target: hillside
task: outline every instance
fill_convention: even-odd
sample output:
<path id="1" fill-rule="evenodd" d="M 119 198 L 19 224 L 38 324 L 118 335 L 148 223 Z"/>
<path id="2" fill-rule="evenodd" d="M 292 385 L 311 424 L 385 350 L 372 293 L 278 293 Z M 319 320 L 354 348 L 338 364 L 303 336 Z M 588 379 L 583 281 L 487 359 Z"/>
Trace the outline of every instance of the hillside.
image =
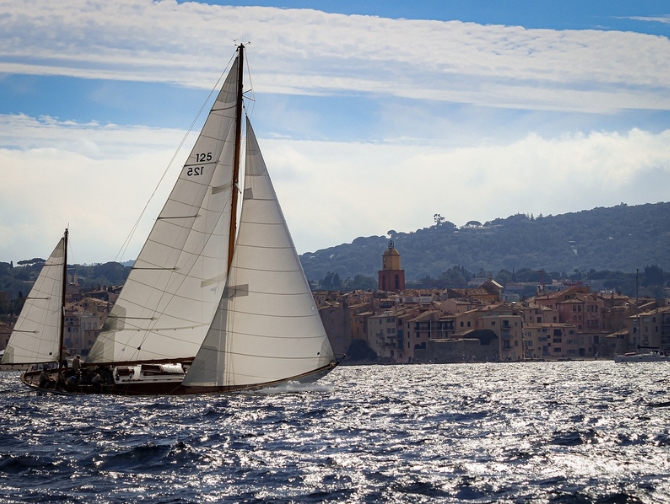
<path id="1" fill-rule="evenodd" d="M 429 277 L 437 278 L 446 270 L 457 265 L 475 273 L 482 271 L 495 273 L 504 269 L 511 271 L 527 268 L 565 273 L 576 271 L 603 270 L 631 272 L 653 264 L 666 270 L 670 269 L 670 202 L 635 206 L 622 205 L 554 216 L 528 216 L 520 214 L 484 223 L 459 228 L 448 221 L 409 233 L 390 231 L 390 235 L 357 238 L 350 244 L 344 244 L 302 255 L 301 260 L 308 278 L 317 281 L 324 278 L 328 272 L 337 273 L 342 279 L 353 278 L 359 274 L 375 278 L 381 266 L 381 257 L 391 237 L 402 257 L 402 266 L 409 281 Z"/>
<path id="2" fill-rule="evenodd" d="M 402 264 L 408 282 L 430 278 L 437 279 L 446 271 L 457 265 L 476 275 L 485 272 L 495 276 L 500 270 L 517 271 L 524 269 L 532 271 L 542 270 L 553 273 L 546 278 L 574 276 L 574 272 L 604 271 L 634 273 L 638 269 L 642 272 L 648 266 L 655 265 L 666 271 L 670 270 L 670 202 L 635 206 L 623 205 L 555 216 L 537 217 L 516 215 L 482 224 L 475 223 L 459 228 L 446 221 L 408 234 L 391 231 L 388 235 L 355 238 L 354 242 L 304 254 L 300 257 L 308 279 L 318 282 L 335 273 L 342 280 L 360 275 L 364 278 L 358 288 L 375 288 L 382 255 L 391 236 L 402 257 Z M 0 261 L 0 314 L 18 313 L 17 298 L 27 295 L 41 269 L 44 259 L 36 258 L 19 262 L 16 267 Z M 69 274 L 77 276 L 78 281 L 84 288 L 124 284 L 130 266 L 112 262 L 98 265 L 77 265 L 69 267 Z M 616 286 L 621 289 L 625 284 L 628 294 L 635 291 L 635 278 L 616 278 Z M 662 285 L 664 272 L 660 271 L 660 282 L 645 281 L 644 285 L 650 283 Z M 595 276 L 600 279 L 615 277 L 601 274 Z M 650 269 L 648 273 L 653 276 L 657 269 Z"/>

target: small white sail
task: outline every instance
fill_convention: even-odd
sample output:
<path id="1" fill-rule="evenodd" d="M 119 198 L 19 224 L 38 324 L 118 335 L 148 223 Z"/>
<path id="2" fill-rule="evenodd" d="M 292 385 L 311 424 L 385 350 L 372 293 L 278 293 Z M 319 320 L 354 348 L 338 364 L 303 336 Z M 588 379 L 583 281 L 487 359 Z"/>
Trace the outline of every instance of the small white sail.
<path id="1" fill-rule="evenodd" d="M 45 263 L 27 298 L 15 325 L 6 349 L 1 361 L 2 364 L 23 364 L 57 362 L 59 357 L 60 331 L 62 322 L 64 269 L 66 239 L 62 238 Z"/>
<path id="2" fill-rule="evenodd" d="M 334 355 L 301 265 L 250 123 L 247 118 L 247 132 L 244 197 L 235 252 L 226 287 L 210 329 L 183 383 L 188 386 L 230 386 L 259 384 L 290 378 L 319 369 L 334 360 Z"/>
<path id="3" fill-rule="evenodd" d="M 193 357 L 203 341 L 225 284 L 228 262 L 228 238 L 231 209 L 235 138 L 238 65 L 236 58 L 189 157 L 137 260 L 105 325 L 90 353 L 87 362 L 147 361 L 161 359 Z"/>

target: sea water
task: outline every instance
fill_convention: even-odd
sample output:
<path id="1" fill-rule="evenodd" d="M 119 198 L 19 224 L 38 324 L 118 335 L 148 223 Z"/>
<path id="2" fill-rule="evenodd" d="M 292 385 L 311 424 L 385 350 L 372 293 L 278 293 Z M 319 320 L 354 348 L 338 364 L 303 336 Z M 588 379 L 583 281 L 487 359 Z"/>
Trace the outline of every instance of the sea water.
<path id="1" fill-rule="evenodd" d="M 670 408 L 662 405 L 670 400 L 670 363 L 617 364 L 607 361 L 518 363 L 340 367 L 315 385 L 290 385 L 255 393 L 193 397 L 130 398 L 107 396 L 67 397 L 35 393 L 22 386 L 15 372 L 0 375 L 0 499 L 4 502 L 326 502 L 670 502 Z"/>

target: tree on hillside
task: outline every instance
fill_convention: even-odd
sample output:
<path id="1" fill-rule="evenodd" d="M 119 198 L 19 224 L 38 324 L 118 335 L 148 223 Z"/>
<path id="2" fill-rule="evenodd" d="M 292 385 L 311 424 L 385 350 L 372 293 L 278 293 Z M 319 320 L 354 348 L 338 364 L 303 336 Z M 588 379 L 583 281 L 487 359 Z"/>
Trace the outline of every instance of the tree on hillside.
<path id="1" fill-rule="evenodd" d="M 18 296 L 16 299 L 11 300 L 10 305 L 9 313 L 12 314 L 18 315 L 21 311 L 25 302 L 22 291 L 19 291 Z"/>
<path id="2" fill-rule="evenodd" d="M 473 277 L 472 273 L 471 273 L 461 266 L 454 266 L 441 274 L 439 280 L 445 283 L 447 287 L 458 288 L 462 288 L 466 287 L 469 280 Z"/>
<path id="3" fill-rule="evenodd" d="M 10 309 L 10 301 L 8 293 L 3 291 L 0 291 L 0 314 L 3 315 L 9 313 Z"/>
<path id="4" fill-rule="evenodd" d="M 504 286 L 508 283 L 512 281 L 513 276 L 512 272 L 511 272 L 507 270 L 503 269 L 498 272 L 494 278 L 495 281 Z"/>
<path id="5" fill-rule="evenodd" d="M 342 287 L 342 282 L 338 273 L 334 273 L 329 271 L 324 279 L 319 282 L 322 288 L 329 291 L 340 290 Z"/>
<path id="6" fill-rule="evenodd" d="M 355 290 L 375 290 L 377 287 L 377 282 L 374 278 L 370 277 L 360 274 L 359 274 L 354 277 L 353 281 L 349 276 L 344 282 L 344 289 L 348 291 Z"/>
<path id="7" fill-rule="evenodd" d="M 650 266 L 645 266 L 643 274 L 640 281 L 640 284 L 645 287 L 652 286 L 662 286 L 664 283 L 664 274 L 662 269 L 656 265 Z"/>
<path id="8" fill-rule="evenodd" d="M 31 266 L 37 264 L 42 264 L 46 262 L 44 259 L 40 258 L 32 258 L 34 259 L 26 260 L 22 260 L 17 262 L 17 265 L 22 266 Z"/>

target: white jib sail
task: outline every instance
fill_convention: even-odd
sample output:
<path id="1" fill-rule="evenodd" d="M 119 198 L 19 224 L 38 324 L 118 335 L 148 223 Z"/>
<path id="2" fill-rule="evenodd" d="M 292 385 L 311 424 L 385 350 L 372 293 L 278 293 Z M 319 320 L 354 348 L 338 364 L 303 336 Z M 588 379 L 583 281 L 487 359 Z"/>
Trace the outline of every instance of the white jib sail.
<path id="1" fill-rule="evenodd" d="M 203 341 L 225 284 L 228 258 L 228 241 L 232 196 L 232 177 L 234 160 L 238 66 L 236 58 L 198 138 L 165 205 L 140 253 L 116 303 L 87 360 L 91 362 L 141 361 L 193 357 Z"/>
<path id="2" fill-rule="evenodd" d="M 313 371 L 329 364 L 335 358 L 302 268 L 251 126 L 247 118 L 247 130 L 244 197 L 235 251 L 225 291 L 207 336 L 184 381 L 187 386 L 233 386 L 265 383 L 289 378 Z"/>
<path id="3" fill-rule="evenodd" d="M 15 325 L 1 362 L 3 364 L 45 363 L 58 361 L 59 353 L 60 331 L 62 320 L 62 298 L 64 277 L 65 243 L 65 238 L 62 238 L 44 265 L 36 281 L 27 298 Z"/>

